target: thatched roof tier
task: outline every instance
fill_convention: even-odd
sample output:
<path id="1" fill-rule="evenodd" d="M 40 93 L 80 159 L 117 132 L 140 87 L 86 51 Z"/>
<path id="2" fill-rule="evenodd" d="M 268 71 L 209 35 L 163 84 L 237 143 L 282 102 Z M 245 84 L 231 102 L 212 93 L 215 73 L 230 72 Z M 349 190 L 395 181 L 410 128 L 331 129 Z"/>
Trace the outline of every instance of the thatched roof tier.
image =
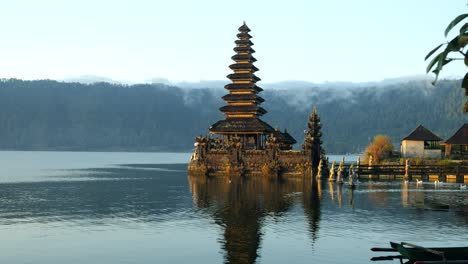
<path id="1" fill-rule="evenodd" d="M 239 39 L 235 41 L 237 46 L 233 50 L 237 53 L 231 57 L 236 63 L 228 66 L 235 72 L 227 76 L 233 83 L 224 86 L 230 93 L 222 97 L 228 104 L 219 109 L 228 117 L 216 123 L 209 129 L 214 133 L 229 134 L 256 133 L 265 134 L 265 131 L 269 133 L 275 131 L 267 124 L 257 118 L 268 112 L 259 105 L 265 100 L 256 94 L 264 90 L 254 84 L 261 79 L 254 74 L 258 69 L 252 64 L 257 60 L 251 55 L 256 51 L 251 48 L 252 43 L 249 39 L 252 37 L 247 33 L 251 30 L 244 24 L 238 29 L 242 32 L 236 35 Z"/>
<path id="2" fill-rule="evenodd" d="M 292 145 L 298 142 L 285 130 L 284 133 L 277 129 L 275 129 L 273 133 L 273 134 L 278 140 L 279 141 L 286 144 Z"/>
<path id="3" fill-rule="evenodd" d="M 240 26 L 238 30 L 241 32 L 249 32 L 251 31 L 249 27 L 247 26 L 245 22 L 244 22 L 242 26 Z"/>
<path id="4" fill-rule="evenodd" d="M 416 129 L 411 132 L 408 136 L 402 139 L 402 140 L 421 141 L 442 141 L 442 139 L 426 128 L 421 125 L 419 125 Z"/>
<path id="5" fill-rule="evenodd" d="M 228 94 L 224 96 L 223 95 L 222 99 L 228 102 L 232 102 L 249 101 L 254 101 L 257 103 L 265 102 L 264 101 L 264 99 L 260 97 L 255 94 Z"/>
<path id="6" fill-rule="evenodd" d="M 454 135 L 445 141 L 445 144 L 456 145 L 468 145 L 468 123 L 465 123 L 461 128 L 457 130 Z"/>
<path id="7" fill-rule="evenodd" d="M 256 67 L 251 63 L 235 63 L 230 65 L 229 68 L 233 70 L 249 70 L 250 72 L 254 72 L 258 71 L 258 68 Z"/>
<path id="8" fill-rule="evenodd" d="M 285 142 L 288 144 L 292 144 L 290 145 L 297 143 L 297 141 L 288 133 L 286 129 L 285 129 L 283 133 L 284 138 L 285 136 Z"/>
<path id="9" fill-rule="evenodd" d="M 235 84 L 231 83 L 224 86 L 224 88 L 231 91 L 246 90 L 250 90 L 257 93 L 263 91 L 263 89 L 255 84 L 256 83 L 240 84 Z"/>
<path id="10" fill-rule="evenodd" d="M 239 40 L 235 40 L 235 44 L 239 46 L 250 46 L 254 45 L 253 42 L 252 42 L 249 40 L 245 40 L 237 39 Z"/>
<path id="11" fill-rule="evenodd" d="M 236 54 L 231 57 L 231 59 L 237 62 L 242 61 L 247 61 L 251 63 L 258 61 L 250 54 Z"/>
<path id="12" fill-rule="evenodd" d="M 271 133 L 275 130 L 271 126 L 258 118 L 226 118 L 228 119 L 218 121 L 210 127 L 210 131 L 213 133 L 227 134 L 242 133 L 248 133 L 267 134 Z"/>
<path id="13" fill-rule="evenodd" d="M 246 46 L 238 46 L 232 49 L 234 50 L 234 51 L 238 53 L 248 53 L 250 54 L 255 53 L 255 50 L 250 47 Z"/>
<path id="14" fill-rule="evenodd" d="M 252 105 L 227 105 L 220 108 L 220 111 L 226 114 L 229 113 L 241 113 L 239 114 L 246 113 L 253 113 L 259 116 L 264 114 L 268 112 L 267 111 L 261 107 L 255 104 L 250 104 Z"/>
<path id="15" fill-rule="evenodd" d="M 232 80 L 248 80 L 254 82 L 254 83 L 260 81 L 261 79 L 253 74 L 254 73 L 235 73 L 227 75 L 227 79 L 228 78 Z"/>
<path id="16" fill-rule="evenodd" d="M 252 36 L 246 32 L 240 32 L 242 33 L 238 33 L 237 36 L 239 39 L 248 39 L 252 38 Z"/>

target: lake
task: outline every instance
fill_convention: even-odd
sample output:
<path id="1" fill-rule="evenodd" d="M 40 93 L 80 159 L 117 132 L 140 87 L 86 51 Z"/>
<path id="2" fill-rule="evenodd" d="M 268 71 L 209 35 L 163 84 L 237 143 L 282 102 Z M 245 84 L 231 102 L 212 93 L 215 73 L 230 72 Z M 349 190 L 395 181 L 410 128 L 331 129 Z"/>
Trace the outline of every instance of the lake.
<path id="1" fill-rule="evenodd" d="M 403 241 L 432 246 L 468 246 L 468 190 L 460 190 L 459 184 L 444 184 L 437 186 L 431 183 L 416 184 L 397 181 L 361 181 L 355 190 L 331 183 L 291 179 L 277 182 L 256 178 L 203 178 L 189 177 L 186 172 L 189 153 L 51 152 L 0 151 L 0 263 L 223 263 L 370 263 L 369 258 L 380 255 L 369 251 L 370 247 L 388 247 L 388 241 Z"/>

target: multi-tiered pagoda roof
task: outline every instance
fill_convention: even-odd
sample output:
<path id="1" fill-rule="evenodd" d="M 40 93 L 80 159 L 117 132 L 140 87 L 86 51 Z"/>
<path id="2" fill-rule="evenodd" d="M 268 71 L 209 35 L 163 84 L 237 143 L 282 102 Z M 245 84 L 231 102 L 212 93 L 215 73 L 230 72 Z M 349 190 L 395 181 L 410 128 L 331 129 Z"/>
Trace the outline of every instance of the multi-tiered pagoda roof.
<path id="1" fill-rule="evenodd" d="M 251 39 L 250 30 L 245 23 L 239 28 L 238 38 L 235 42 L 236 46 L 233 50 L 237 53 L 231 57 L 235 63 L 229 66 L 234 72 L 226 77 L 233 82 L 224 86 L 230 93 L 221 98 L 228 104 L 219 109 L 226 115 L 226 119 L 218 121 L 209 128 L 211 132 L 217 134 L 267 134 L 275 131 L 270 125 L 258 118 L 268 112 L 259 105 L 265 100 L 257 94 L 264 90 L 255 84 L 261 80 L 255 74 L 259 69 L 252 64 L 257 60 L 252 55 L 255 51 L 250 47 L 254 44 L 249 40 Z"/>

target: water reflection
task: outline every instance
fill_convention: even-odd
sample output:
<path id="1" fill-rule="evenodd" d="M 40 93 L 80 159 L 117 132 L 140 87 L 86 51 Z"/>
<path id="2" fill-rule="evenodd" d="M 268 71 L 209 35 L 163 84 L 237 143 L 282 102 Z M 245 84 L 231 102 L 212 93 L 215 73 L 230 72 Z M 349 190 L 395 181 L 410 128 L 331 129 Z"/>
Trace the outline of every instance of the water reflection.
<path id="1" fill-rule="evenodd" d="M 366 254 L 371 246 L 387 246 L 388 240 L 443 243 L 450 241 L 454 246 L 468 240 L 468 191 L 462 190 L 456 184 L 442 184 L 436 187 L 433 183 L 406 183 L 402 181 L 361 181 L 354 190 L 342 185 L 325 181 L 300 180 L 271 181 L 260 178 L 187 178 L 186 165 L 168 164 L 129 164 L 107 168 L 96 168 L 56 171 L 44 180 L 29 182 L 0 182 L 0 237 L 0 245 L 21 252 L 18 245 L 29 244 L 23 248 L 37 247 L 37 252 L 54 253 L 50 246 L 55 241 L 63 241 L 63 252 L 77 252 L 74 256 L 88 256 L 91 252 L 98 256 L 105 247 L 112 249 L 108 256 L 108 263 L 119 262 L 130 254 L 123 249 L 137 250 L 146 247 L 138 257 L 147 257 L 142 263 L 155 262 L 159 263 L 182 262 L 172 260 L 183 250 L 199 260 L 194 262 L 218 263 L 224 258 L 224 263 L 285 263 L 333 262 L 364 263 L 370 258 Z M 20 254 L 11 253 L 19 256 L 12 262 L 25 263 Z M 101 240 L 105 234 L 112 234 L 112 241 Z M 81 237 L 83 231 L 87 231 L 89 236 Z M 121 248 L 114 249 L 121 242 Z M 53 263 L 48 260 L 39 263 Z M 16 242 L 10 242 L 16 236 Z"/>
<path id="2" fill-rule="evenodd" d="M 342 207 L 342 199 L 343 193 L 342 195 L 343 184 L 336 184 L 337 195 L 338 203 L 339 207 Z"/>
<path id="3" fill-rule="evenodd" d="M 319 187 L 317 183 L 310 180 L 271 181 L 263 178 L 221 178 L 195 177 L 189 176 L 190 188 L 195 205 L 200 208 L 207 208 L 210 212 L 216 223 L 225 230 L 221 239 L 225 253 L 225 263 L 255 263 L 259 255 L 262 236 L 262 229 L 266 217 L 279 217 L 293 206 L 295 202 L 301 203 L 309 226 L 310 238 L 313 244 L 317 238 L 317 234 L 319 229 L 320 209 Z M 302 198 L 297 201 L 297 196 Z"/>
<path id="4" fill-rule="evenodd" d="M 410 207 L 409 206 L 409 185 L 408 181 L 404 181 L 401 188 L 401 203 L 404 208 Z"/>
<path id="5" fill-rule="evenodd" d="M 354 208 L 354 188 L 348 188 L 348 196 L 349 206 L 352 208 Z"/>
<path id="6" fill-rule="evenodd" d="M 168 214 L 182 214 L 191 209 L 190 197 L 186 190 L 185 165 L 173 165 L 159 165 L 158 168 L 165 171 L 151 170 L 149 166 L 144 169 L 137 169 L 130 166 L 115 168 L 103 168 L 63 171 L 64 175 L 49 177 L 50 181 L 9 183 L 0 183 L 0 224 L 10 224 L 21 223 L 67 221 L 72 224 L 82 220 L 87 223 L 111 219 L 120 219 L 134 221 L 161 221 L 168 220 Z M 109 220 L 102 223 L 109 224 Z"/>
<path id="7" fill-rule="evenodd" d="M 346 185 L 325 181 L 301 180 L 272 181 L 259 178 L 203 178 L 189 176 L 188 178 L 194 204 L 197 208 L 205 208 L 218 225 L 223 229 L 223 235 L 219 240 L 224 251 L 225 263 L 255 263 L 261 251 L 263 231 L 269 217 L 282 217 L 297 204 L 301 204 L 307 223 L 312 248 L 318 242 L 320 221 L 326 221 L 325 231 L 336 228 L 331 234 L 339 236 L 345 231 L 364 237 L 372 237 L 372 230 L 385 230 L 389 227 L 397 225 L 404 226 L 403 236 L 412 235 L 424 232 L 431 232 L 441 224 L 441 219 L 451 218 L 454 223 L 467 223 L 468 207 L 468 193 L 460 191 L 456 185 L 447 185 L 436 190 L 432 184 L 418 184 L 399 181 L 373 181 L 361 182 L 354 190 Z M 320 220 L 324 209 L 327 220 Z M 449 228 L 445 223 L 438 227 L 445 230 Z M 370 229 L 363 230 L 365 222 Z M 358 210 L 356 215 L 352 210 Z M 392 232 L 390 228 L 387 232 Z"/>

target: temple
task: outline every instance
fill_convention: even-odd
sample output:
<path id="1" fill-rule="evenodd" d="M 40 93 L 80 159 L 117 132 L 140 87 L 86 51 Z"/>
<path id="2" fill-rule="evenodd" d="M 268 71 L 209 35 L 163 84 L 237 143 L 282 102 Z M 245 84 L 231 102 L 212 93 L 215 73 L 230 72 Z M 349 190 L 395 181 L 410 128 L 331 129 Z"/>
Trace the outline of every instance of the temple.
<path id="1" fill-rule="evenodd" d="M 209 129 L 210 135 L 196 137 L 196 148 L 191 158 L 188 169 L 190 174 L 213 175 L 254 175 L 259 174 L 277 178 L 281 175 L 312 175 L 312 170 L 317 167 L 319 160 L 325 157 L 321 144 L 320 119 L 315 108 L 309 119 L 308 128 L 305 132 L 304 143 L 301 150 L 293 150 L 293 145 L 297 142 L 286 130 L 282 131 L 271 126 L 259 118 L 268 112 L 259 105 L 265 101 L 259 94 L 264 90 L 255 84 L 261 79 L 254 74 L 259 70 L 254 65 L 255 59 L 253 55 L 254 51 L 249 28 L 245 23 L 239 27 L 234 49 L 235 53 L 231 58 L 235 62 L 228 67 L 234 72 L 226 77 L 232 81 L 224 87 L 229 93 L 221 98 L 227 103 L 219 109 L 225 115 L 225 119 L 217 121 Z"/>
<path id="2" fill-rule="evenodd" d="M 251 55 L 255 52 L 252 48 L 250 30 L 245 23 L 239 29 L 238 38 L 235 42 L 236 46 L 233 50 L 237 53 L 231 57 L 235 63 L 229 66 L 234 72 L 226 77 L 233 81 L 224 87 L 230 92 L 222 98 L 227 104 L 219 109 L 226 115 L 226 119 L 218 121 L 210 127 L 210 133 L 221 135 L 229 140 L 233 137 L 241 137 L 241 141 L 244 149 L 264 149 L 266 136 L 276 131 L 268 124 L 259 118 L 268 112 L 259 105 L 265 100 L 257 94 L 264 90 L 257 86 L 256 82 L 261 80 L 254 74 L 259 70 L 252 64 L 257 60 Z M 288 142 L 296 142 L 289 134 L 288 138 L 293 139 Z"/>

